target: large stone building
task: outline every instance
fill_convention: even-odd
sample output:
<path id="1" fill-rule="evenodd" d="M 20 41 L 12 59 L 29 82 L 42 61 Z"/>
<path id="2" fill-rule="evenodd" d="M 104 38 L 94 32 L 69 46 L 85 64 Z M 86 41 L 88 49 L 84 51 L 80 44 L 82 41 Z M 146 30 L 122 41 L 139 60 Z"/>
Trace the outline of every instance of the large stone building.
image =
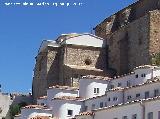
<path id="1" fill-rule="evenodd" d="M 56 85 L 60 85 L 77 86 L 78 84 L 78 79 L 81 77 L 85 75 L 99 75 L 104 76 L 106 75 L 111 76 L 112 72 L 108 70 L 107 69 L 107 51 L 105 42 L 103 39 L 91 34 L 78 34 L 72 33 L 74 34 L 66 34 L 62 35 L 59 37 L 54 41 L 43 41 L 38 52 L 38 54 L 36 58 L 36 63 L 34 71 L 33 86 L 33 93 L 34 99 L 38 98 L 38 97 L 46 95 L 46 89 L 50 86 Z"/>
<path id="2" fill-rule="evenodd" d="M 40 96 L 46 95 L 46 90 L 49 86 L 56 85 L 61 85 L 76 86 L 79 78 L 84 75 L 95 75 L 106 76 L 110 77 L 115 74 L 115 72 L 119 75 L 132 71 L 136 66 L 157 63 L 157 54 L 160 59 L 160 12 L 160 0 L 140 0 L 135 3 L 110 16 L 94 28 L 95 32 L 95 35 L 89 34 L 64 34 L 59 37 L 54 41 L 43 41 L 38 52 L 36 59 L 36 63 L 34 71 L 33 86 L 33 93 L 34 99 Z M 159 58 L 159 63 L 160 64 Z"/>
<path id="3" fill-rule="evenodd" d="M 145 64 L 151 64 L 155 59 L 154 60 L 155 55 L 159 53 L 160 51 L 160 0 L 140 0 L 135 3 L 123 9 L 107 18 L 102 22 L 94 28 L 95 32 L 96 35 L 103 38 L 107 41 L 108 51 L 107 50 L 108 56 L 108 57 L 107 61 L 109 65 L 110 68 L 116 69 L 116 70 L 118 74 L 122 74 L 132 70 L 134 67 Z"/>

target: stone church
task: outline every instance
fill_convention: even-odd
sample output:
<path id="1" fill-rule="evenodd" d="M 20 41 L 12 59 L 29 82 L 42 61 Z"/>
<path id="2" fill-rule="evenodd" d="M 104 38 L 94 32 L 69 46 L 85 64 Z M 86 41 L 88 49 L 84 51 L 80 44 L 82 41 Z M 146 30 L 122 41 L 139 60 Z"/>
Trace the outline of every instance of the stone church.
<path id="1" fill-rule="evenodd" d="M 155 64 L 155 56 L 159 54 L 160 56 L 160 0 L 140 0 L 123 9 L 107 18 L 95 27 L 95 35 L 91 34 L 74 34 L 76 33 L 68 34 L 64 34 L 60 36 L 54 41 L 43 41 L 39 49 L 34 70 L 33 85 L 33 93 L 34 99 L 40 96 L 46 95 L 46 90 L 49 86 L 56 85 L 61 85 L 78 86 L 78 79 L 85 75 L 95 75 L 112 77 L 116 75 L 119 75 L 127 73 L 137 66 L 145 64 Z"/>
<path id="2" fill-rule="evenodd" d="M 107 56 L 106 41 L 103 39 L 92 34 L 85 33 L 83 34 L 79 34 L 74 33 L 70 34 L 64 34 L 60 36 L 54 41 L 43 41 L 39 49 L 38 54 L 36 58 L 36 62 L 34 70 L 33 85 L 33 93 L 34 99 L 38 98 L 38 97 L 46 95 L 46 90 L 49 86 L 58 85 L 63 85 L 74 86 L 74 87 L 78 86 L 78 81 L 82 76 L 87 75 L 111 76 L 115 73 L 111 69 L 107 69 Z"/>

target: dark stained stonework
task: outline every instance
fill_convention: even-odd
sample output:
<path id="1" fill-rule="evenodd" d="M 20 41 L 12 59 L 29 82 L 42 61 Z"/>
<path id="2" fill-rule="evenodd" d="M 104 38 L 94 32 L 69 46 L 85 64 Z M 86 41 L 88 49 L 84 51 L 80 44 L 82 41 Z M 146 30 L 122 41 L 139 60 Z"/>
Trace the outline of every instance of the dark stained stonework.
<path id="1" fill-rule="evenodd" d="M 108 64 L 108 68 L 112 68 L 116 70 L 118 75 L 126 73 L 130 71 L 137 66 L 145 64 L 149 64 L 153 63 L 151 61 L 153 54 L 160 52 L 160 39 L 159 41 L 160 35 L 160 0 L 139 0 L 139 1 L 127 7 L 111 16 L 111 17 L 107 18 L 93 29 L 95 29 L 95 34 L 100 37 L 104 38 L 107 42 L 108 48 L 108 60 L 107 58 Z"/>

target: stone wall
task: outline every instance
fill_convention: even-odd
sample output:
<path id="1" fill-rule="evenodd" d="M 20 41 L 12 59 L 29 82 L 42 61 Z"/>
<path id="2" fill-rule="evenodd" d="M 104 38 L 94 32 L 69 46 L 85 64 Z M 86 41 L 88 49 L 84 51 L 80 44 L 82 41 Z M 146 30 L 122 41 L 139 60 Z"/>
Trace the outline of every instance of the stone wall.
<path id="1" fill-rule="evenodd" d="M 110 68 L 116 69 L 118 74 L 122 74 L 127 73 L 127 72 L 132 70 L 135 67 L 144 64 L 148 64 L 149 62 L 149 51 L 148 53 L 149 45 L 149 14 L 146 14 L 146 15 L 132 22 L 127 24 L 120 28 L 118 30 L 107 36 L 108 53 L 108 57 L 109 67 Z"/>
<path id="2" fill-rule="evenodd" d="M 45 95 L 45 90 L 42 89 L 45 89 L 47 85 L 46 80 L 47 72 L 46 68 L 47 70 L 47 61 L 46 57 L 47 55 L 47 51 L 43 52 L 41 52 L 37 55 L 36 60 L 36 62 L 34 70 L 34 74 L 33 81 L 32 86 L 33 84 L 32 88 L 33 88 L 32 90 L 34 98 L 35 99 L 41 96 Z"/>
<path id="3" fill-rule="evenodd" d="M 45 51 L 39 53 L 36 58 L 36 62 L 34 71 L 33 86 L 33 93 L 34 99 L 38 98 L 38 97 L 46 95 L 46 89 L 50 86 L 58 84 L 59 77 L 58 76 L 59 74 L 57 73 L 59 69 L 58 66 L 59 68 L 58 57 L 58 48 L 48 47 L 44 50 Z"/>
<path id="4" fill-rule="evenodd" d="M 83 66 L 94 67 L 98 69 L 102 69 L 103 70 L 107 68 L 107 62 L 105 61 L 107 61 L 106 57 L 107 59 L 106 49 L 104 48 L 89 47 L 81 46 L 67 45 L 65 48 L 64 60 L 64 64 L 80 66 Z"/>
<path id="5" fill-rule="evenodd" d="M 59 54 L 60 56 L 59 49 L 60 48 L 51 48 L 51 46 L 48 50 L 47 59 L 47 87 L 59 84 L 59 63 L 60 59 Z"/>
<path id="6" fill-rule="evenodd" d="M 60 74 L 62 79 L 59 80 L 63 80 L 63 84 L 65 85 L 74 86 L 78 86 L 78 80 L 81 76 L 86 75 L 105 75 L 104 71 L 102 70 L 107 70 L 107 53 L 105 48 L 100 48 L 90 47 L 71 45 L 66 45 L 62 47 L 62 49 L 63 53 L 61 61 L 63 60 L 63 62 L 61 62 Z M 90 68 L 93 68 L 93 70 L 90 70 Z M 82 68 L 83 66 L 84 68 L 84 69 Z"/>
<path id="7" fill-rule="evenodd" d="M 99 24 L 94 28 L 95 30 L 96 35 L 101 37 L 105 39 L 107 38 L 108 34 L 110 34 L 114 32 L 125 25 L 134 21 L 138 19 L 143 16 L 150 11 L 157 9 L 160 9 L 160 1 L 158 0 L 140 0 L 135 3 L 123 9 L 107 18 Z"/>
<path id="8" fill-rule="evenodd" d="M 153 10 L 155 11 L 151 11 L 150 14 L 150 32 L 149 37 L 150 35 L 150 41 L 149 50 L 151 57 L 155 54 L 160 53 L 160 11 L 158 10 Z"/>

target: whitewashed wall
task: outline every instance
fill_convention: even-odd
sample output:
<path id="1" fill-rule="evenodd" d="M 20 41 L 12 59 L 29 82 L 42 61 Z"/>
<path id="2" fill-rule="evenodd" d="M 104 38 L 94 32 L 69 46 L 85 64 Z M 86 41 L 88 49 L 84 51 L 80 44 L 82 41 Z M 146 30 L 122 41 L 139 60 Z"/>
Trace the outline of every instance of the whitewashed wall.
<path id="1" fill-rule="evenodd" d="M 43 99 L 37 99 L 37 105 L 47 105 L 47 98 Z"/>
<path id="2" fill-rule="evenodd" d="M 21 111 L 21 115 L 20 119 L 28 119 L 29 117 L 29 119 L 36 116 L 48 116 L 52 117 L 52 111 L 50 110 L 45 109 L 47 110 L 43 109 L 39 109 L 31 108 L 24 108 L 26 109 L 22 108 Z"/>
<path id="3" fill-rule="evenodd" d="M 123 88 L 127 87 L 127 81 L 131 83 L 130 84 L 131 86 L 135 85 L 134 76 L 135 78 L 134 74 L 129 75 L 118 78 L 113 79 L 110 81 L 110 85 L 114 85 L 114 88 L 118 87 L 122 87 Z M 122 86 L 118 86 L 119 82 L 121 85 Z"/>
<path id="4" fill-rule="evenodd" d="M 159 94 L 157 95 L 160 95 L 160 82 L 156 82 L 158 83 L 154 83 L 145 85 L 138 87 L 126 89 L 124 95 L 125 95 L 124 98 L 124 102 L 127 102 L 135 100 L 144 99 L 145 99 L 145 92 L 149 91 L 149 98 L 153 98 L 154 96 L 154 90 L 158 90 L 157 89 L 159 90 Z M 139 92 L 140 96 L 139 98 L 136 98 L 136 94 L 138 94 Z M 133 97 L 129 100 L 126 98 L 129 96 Z"/>
<path id="5" fill-rule="evenodd" d="M 160 76 L 160 68 L 154 68 L 153 71 L 153 77 Z"/>
<path id="6" fill-rule="evenodd" d="M 52 89 L 48 89 L 47 92 L 47 106 L 50 107 L 51 100 L 56 97 L 65 96 L 73 96 L 78 97 L 78 95 L 79 91 L 77 90 L 67 90 L 55 88 L 50 88 Z"/>
<path id="7" fill-rule="evenodd" d="M 86 46 L 101 47 L 105 47 L 106 45 L 106 41 L 101 38 L 100 38 L 96 36 L 87 34 L 85 34 L 71 38 L 68 39 L 62 42 L 62 44 L 70 44 L 79 45 Z"/>
<path id="8" fill-rule="evenodd" d="M 53 113 L 55 118 L 63 119 L 67 119 L 72 118 L 76 115 L 77 115 L 81 112 L 81 108 L 83 104 L 83 102 L 77 101 L 66 100 L 62 100 L 56 99 L 57 100 L 52 100 L 51 107 L 54 107 L 52 108 L 53 112 L 51 113 Z M 69 110 L 73 110 L 73 114 L 74 115 L 70 116 L 66 113 L 68 113 L 67 111 Z"/>
<path id="9" fill-rule="evenodd" d="M 123 103 L 123 91 L 110 91 L 106 93 L 106 95 L 100 97 L 89 99 L 85 101 L 85 106 L 87 106 L 87 111 L 89 111 L 93 110 L 93 105 L 95 105 L 95 108 L 94 109 L 102 108 L 100 107 L 100 103 L 103 103 L 103 107 L 111 106 L 114 105 L 118 104 Z M 117 100 L 113 100 L 116 98 L 117 98 Z"/>
<path id="10" fill-rule="evenodd" d="M 133 103 L 135 104 L 130 104 L 118 107 L 115 107 L 111 108 L 98 111 L 95 112 L 95 114 L 94 119 L 115 119 L 113 118 L 124 119 L 121 117 L 126 116 L 127 116 L 127 119 L 132 119 L 132 115 L 137 114 L 137 119 L 143 119 L 142 116 L 143 112 L 142 111 L 142 105 L 141 107 L 140 103 Z"/>
<path id="11" fill-rule="evenodd" d="M 149 112 L 153 112 L 153 119 L 160 119 L 160 100 L 154 100 L 150 101 L 146 101 L 144 104 L 145 106 L 145 119 L 148 119 L 148 114 Z M 159 118 L 158 116 L 159 114 Z"/>
<path id="12" fill-rule="evenodd" d="M 90 115 L 80 115 L 75 117 L 77 119 L 92 119 L 94 118 Z"/>
<path id="13" fill-rule="evenodd" d="M 108 81 L 104 80 L 92 79 L 87 79 L 83 78 L 85 79 L 80 79 L 79 94 L 80 97 L 86 98 L 90 98 L 98 96 L 104 95 L 108 85 Z M 99 93 L 94 93 L 94 88 L 99 88 Z"/>

